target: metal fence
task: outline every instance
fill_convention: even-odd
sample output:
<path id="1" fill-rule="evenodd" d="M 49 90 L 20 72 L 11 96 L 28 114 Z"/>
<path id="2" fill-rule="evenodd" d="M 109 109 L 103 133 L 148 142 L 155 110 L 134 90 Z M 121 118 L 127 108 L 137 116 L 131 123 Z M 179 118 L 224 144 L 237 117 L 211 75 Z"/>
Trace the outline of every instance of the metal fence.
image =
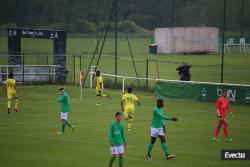
<path id="1" fill-rule="evenodd" d="M 14 77 L 15 80 L 19 83 L 53 83 L 55 82 L 56 68 L 61 66 L 57 65 L 0 65 L 0 82 L 4 82 L 7 79 L 10 72 L 13 73 Z"/>
<path id="2" fill-rule="evenodd" d="M 220 61 L 220 57 L 217 55 L 206 55 L 202 58 L 199 56 L 172 55 L 168 56 L 162 55 L 160 57 L 156 55 L 152 55 L 144 56 L 144 53 L 137 53 L 134 60 L 138 73 L 138 77 L 145 78 L 151 78 L 177 80 L 179 79 L 178 71 L 175 69 L 183 63 L 183 62 L 187 62 L 192 65 L 191 70 L 192 75 L 191 80 L 206 82 L 220 82 L 220 70 L 221 66 Z M 248 75 L 250 71 L 249 60 L 249 56 L 234 55 L 230 55 L 225 57 L 224 72 L 225 82 L 230 83 L 236 83 L 249 84 Z M 66 70 L 67 75 L 66 79 L 66 83 L 71 84 L 78 84 L 80 78 L 79 74 L 81 70 L 85 76 L 89 65 L 92 55 L 91 53 L 73 53 L 66 55 Z M 56 55 L 47 52 L 41 53 L 27 53 L 23 52 L 25 53 L 21 53 L 21 59 L 22 65 L 54 65 L 53 60 Z M 122 54 L 118 57 L 118 75 L 129 76 L 135 76 L 135 74 L 131 58 L 124 53 L 120 53 Z M 99 64 L 98 69 L 105 73 L 114 74 L 114 64 L 115 62 L 114 53 L 110 52 L 111 53 L 105 52 L 101 59 L 101 63 Z M 9 55 L 0 53 L 0 65 L 8 65 L 8 59 Z M 87 85 L 89 84 L 89 80 L 87 77 Z M 143 85 L 151 85 L 145 82 Z M 114 84 L 111 80 L 109 84 Z M 228 61 L 230 57 L 230 62 Z"/>
<path id="3" fill-rule="evenodd" d="M 0 64 L 1 68 L 6 67 L 12 67 L 7 65 L 9 64 L 8 61 L 9 57 L 11 57 L 15 59 L 17 59 L 21 58 L 21 64 L 16 66 L 25 67 L 23 66 L 28 67 L 34 66 L 37 67 L 53 67 L 53 65 L 57 66 L 54 63 L 54 58 L 55 60 L 56 56 L 62 56 L 60 55 L 53 55 L 52 53 L 48 53 L 46 52 L 44 53 L 22 53 L 19 55 L 11 55 L 1 54 L 0 57 Z M 66 57 L 66 75 L 67 75 L 66 79 L 66 83 L 76 84 L 78 82 L 79 78 L 79 71 L 81 71 L 83 67 L 82 61 L 83 57 L 83 55 L 72 53 L 74 54 L 67 54 Z M 23 72 L 24 74 L 26 73 L 24 72 Z"/>

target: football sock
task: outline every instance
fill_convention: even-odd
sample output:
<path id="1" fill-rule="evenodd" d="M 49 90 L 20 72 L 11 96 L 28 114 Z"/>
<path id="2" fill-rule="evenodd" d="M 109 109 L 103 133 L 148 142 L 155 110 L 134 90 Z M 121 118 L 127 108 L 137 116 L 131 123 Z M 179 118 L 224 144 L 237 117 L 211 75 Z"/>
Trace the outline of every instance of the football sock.
<path id="1" fill-rule="evenodd" d="M 15 101 L 15 109 L 18 110 L 18 104 L 19 100 L 17 98 Z"/>
<path id="2" fill-rule="evenodd" d="M 71 124 L 69 124 L 66 120 L 65 123 L 68 127 L 72 128 L 70 127 L 72 127 Z"/>
<path id="3" fill-rule="evenodd" d="M 219 134 L 220 128 L 217 126 L 215 130 L 214 137 L 216 137 L 217 138 Z"/>
<path id="4" fill-rule="evenodd" d="M 97 98 L 97 103 L 100 103 L 100 96 L 97 96 L 96 100 Z"/>
<path id="5" fill-rule="evenodd" d="M 129 118 L 128 121 L 128 129 L 131 129 L 132 125 L 132 118 Z"/>
<path id="6" fill-rule="evenodd" d="M 167 143 L 161 143 L 162 148 L 166 156 L 168 153 L 168 148 Z"/>
<path id="7" fill-rule="evenodd" d="M 228 138 L 228 131 L 227 126 L 224 125 L 223 129 L 225 138 Z"/>
<path id="8" fill-rule="evenodd" d="M 119 167 L 123 167 L 123 156 L 120 156 L 119 159 Z"/>
<path id="9" fill-rule="evenodd" d="M 146 154 L 150 154 L 153 148 L 153 143 L 150 142 L 148 145 L 148 153 Z"/>
<path id="10" fill-rule="evenodd" d="M 11 108 L 11 100 L 8 100 L 7 107 L 10 108 Z"/>
<path id="11" fill-rule="evenodd" d="M 113 163 L 116 158 L 117 157 L 113 157 L 113 155 L 110 159 L 109 164 L 109 166 L 112 166 Z"/>
<path id="12" fill-rule="evenodd" d="M 62 133 L 64 133 L 65 129 L 65 122 L 63 122 L 62 125 Z"/>

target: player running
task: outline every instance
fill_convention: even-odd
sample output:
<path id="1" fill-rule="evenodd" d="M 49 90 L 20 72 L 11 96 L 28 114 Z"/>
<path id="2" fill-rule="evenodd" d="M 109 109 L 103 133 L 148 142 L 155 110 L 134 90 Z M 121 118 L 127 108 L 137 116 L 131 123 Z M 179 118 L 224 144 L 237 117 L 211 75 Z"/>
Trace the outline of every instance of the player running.
<path id="1" fill-rule="evenodd" d="M 130 86 L 127 91 L 129 92 L 127 93 L 126 93 L 122 96 L 121 103 L 121 108 L 124 114 L 125 120 L 128 122 L 127 127 L 128 125 L 128 130 L 131 130 L 132 126 L 132 120 L 134 116 L 135 106 L 135 102 L 137 102 L 137 105 L 140 106 L 140 103 L 138 97 L 132 93 L 132 89 Z"/>
<path id="2" fill-rule="evenodd" d="M 18 96 L 16 86 L 16 81 L 17 80 L 13 79 L 13 73 L 9 73 L 8 78 L 4 83 L 3 87 L 5 92 L 6 92 L 7 98 L 8 99 L 7 108 L 8 114 L 10 114 L 11 106 L 12 101 L 14 101 L 15 107 L 15 111 L 18 112 Z"/>
<path id="3" fill-rule="evenodd" d="M 70 112 L 70 102 L 69 95 L 66 93 L 64 88 L 60 88 L 59 90 L 59 94 L 62 96 L 58 98 L 54 97 L 54 98 L 57 103 L 61 103 L 61 114 L 62 128 L 60 132 L 57 132 L 57 134 L 64 134 L 65 128 L 66 125 L 71 128 L 72 133 L 74 130 L 74 126 L 68 123 L 67 119 L 68 115 L 68 112 Z"/>
<path id="4" fill-rule="evenodd" d="M 219 142 L 220 142 L 220 139 L 218 139 L 219 132 L 221 127 L 223 126 L 224 135 L 227 142 L 232 142 L 232 139 L 230 138 L 228 138 L 228 132 L 226 118 L 226 114 L 227 110 L 233 117 L 232 111 L 229 105 L 229 102 L 227 96 L 227 91 L 225 88 L 222 92 L 222 98 L 221 96 L 218 100 L 217 98 L 216 106 L 217 112 L 216 111 L 218 122 L 218 123 L 215 129 L 213 140 Z"/>
<path id="5" fill-rule="evenodd" d="M 103 77 L 101 76 L 101 72 L 97 70 L 96 73 L 96 90 L 97 104 L 95 105 L 100 105 L 102 104 L 101 99 L 101 97 L 105 97 L 109 99 L 110 101 L 111 99 L 112 98 L 108 95 L 103 94 L 104 86 Z"/>
<path id="6" fill-rule="evenodd" d="M 112 167 L 112 165 L 117 156 L 118 158 L 119 156 L 119 167 L 121 167 L 123 166 L 123 162 L 124 146 L 126 149 L 126 143 L 124 133 L 124 127 L 122 123 L 121 122 L 121 117 L 122 113 L 118 112 L 115 115 L 115 119 L 116 120 L 112 121 L 109 131 L 109 137 L 110 147 L 111 155 L 112 155 L 109 162 L 109 167 Z"/>
<path id="7" fill-rule="evenodd" d="M 151 140 L 149 144 L 148 145 L 148 150 L 146 158 L 148 159 L 152 159 L 151 154 L 151 152 L 153 148 L 153 146 L 157 138 L 158 137 L 159 137 L 161 141 L 161 145 L 164 152 L 166 156 L 166 159 L 171 159 L 175 157 L 175 155 L 169 154 L 168 150 L 168 146 L 166 142 L 165 134 L 166 132 L 163 120 L 168 120 L 177 121 L 177 119 L 176 117 L 168 116 L 164 115 L 162 109 L 164 105 L 164 101 L 162 99 L 158 99 L 157 101 L 157 105 L 153 110 L 153 119 L 151 125 Z"/>

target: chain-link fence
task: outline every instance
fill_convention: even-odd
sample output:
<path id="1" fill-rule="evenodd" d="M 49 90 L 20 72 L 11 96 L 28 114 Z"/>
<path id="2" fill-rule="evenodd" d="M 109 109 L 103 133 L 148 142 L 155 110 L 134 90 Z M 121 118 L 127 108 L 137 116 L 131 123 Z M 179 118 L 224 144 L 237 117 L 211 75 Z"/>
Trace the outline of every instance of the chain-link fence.
<path id="1" fill-rule="evenodd" d="M 8 64 L 8 47 L 7 28 L 11 26 L 18 27 L 26 27 L 42 29 L 61 29 L 67 31 L 67 44 L 66 53 L 67 61 L 66 65 L 67 73 L 67 83 L 73 83 L 78 84 L 79 80 L 79 71 L 83 70 L 85 75 L 92 59 L 94 51 L 96 50 L 96 55 L 91 65 L 98 65 L 98 69 L 105 73 L 118 75 L 168 79 L 179 80 L 180 76 L 176 68 L 186 62 L 190 65 L 191 81 L 221 82 L 222 72 L 223 67 L 223 82 L 249 84 L 250 80 L 248 76 L 250 72 L 250 9 L 250 1 L 246 0 L 191 0 L 187 1 L 183 0 L 158 0 L 154 1 L 146 0 L 142 2 L 139 0 L 129 1 L 131 0 L 116 1 L 104 0 L 77 0 L 73 1 L 65 0 L 43 0 L 35 2 L 30 0 L 13 2 L 9 0 L 5 0 L 0 6 L 0 64 Z M 217 29 L 219 33 L 215 36 L 217 41 L 214 44 L 217 48 L 214 53 L 201 52 L 186 52 L 180 53 L 172 52 L 165 54 L 149 54 L 149 45 L 156 42 L 154 30 L 157 28 L 169 28 L 171 31 L 174 28 L 189 28 L 189 27 L 197 29 L 204 27 Z M 44 40 L 22 38 L 21 55 L 23 64 L 27 65 L 54 64 L 53 45 L 52 41 L 48 39 Z M 191 30 L 186 39 L 196 39 L 194 45 L 198 48 L 204 44 L 198 37 L 202 36 L 197 30 L 194 37 L 190 36 L 194 33 Z M 162 36 L 171 44 L 178 45 L 185 40 L 181 38 L 167 38 L 166 34 Z M 222 38 L 224 15 L 225 10 L 225 34 L 224 45 L 222 48 Z M 223 65 L 221 53 L 224 46 L 225 53 Z M 117 10 L 112 11 L 115 2 L 118 3 Z M 114 81 L 110 79 L 109 83 L 112 87 Z M 138 84 L 134 81 L 129 84 Z M 146 80 L 142 85 L 147 85 Z M 106 38 L 104 38 L 106 30 L 107 30 Z M 168 43 L 161 42 L 166 46 Z M 202 47 L 208 47 L 206 44 Z M 225 6 L 223 2 L 227 2 Z M 118 80 L 118 84 L 122 81 Z M 99 53 L 100 58 L 98 62 Z"/>

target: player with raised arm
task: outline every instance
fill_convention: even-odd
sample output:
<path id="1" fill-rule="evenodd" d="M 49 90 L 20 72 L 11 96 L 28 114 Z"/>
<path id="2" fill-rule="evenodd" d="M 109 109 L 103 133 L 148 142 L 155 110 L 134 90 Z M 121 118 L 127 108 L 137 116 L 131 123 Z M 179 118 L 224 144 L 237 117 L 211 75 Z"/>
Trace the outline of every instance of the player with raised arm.
<path id="1" fill-rule="evenodd" d="M 171 159 L 175 157 L 175 155 L 169 154 L 168 149 L 168 145 L 167 145 L 165 136 L 166 130 L 164 124 L 164 120 L 168 120 L 177 121 L 177 119 L 176 117 L 168 116 L 164 115 L 162 109 L 164 105 L 164 103 L 163 99 L 158 99 L 157 101 L 157 105 L 153 110 L 153 117 L 151 125 L 151 140 L 149 144 L 148 145 L 148 150 L 146 158 L 148 159 L 152 159 L 151 154 L 151 152 L 153 148 L 153 146 L 157 138 L 158 137 L 159 137 L 161 141 L 161 145 L 164 152 L 166 156 L 166 159 Z"/>
<path id="2" fill-rule="evenodd" d="M 124 127 L 122 123 L 121 122 L 121 117 L 122 113 L 121 112 L 117 112 L 115 115 L 115 120 L 113 121 L 112 122 L 109 129 L 109 133 L 108 133 L 110 145 L 111 157 L 109 163 L 109 167 L 112 167 L 112 165 L 114 161 L 118 156 L 119 158 L 119 167 L 123 167 L 123 162 L 124 146 L 126 149 L 126 142 L 124 134 Z"/>
<path id="3" fill-rule="evenodd" d="M 62 96 L 58 98 L 56 97 L 54 97 L 54 99 L 57 103 L 61 103 L 61 119 L 62 123 L 61 130 L 60 132 L 57 132 L 57 134 L 64 134 L 65 130 L 65 128 L 66 124 L 69 128 L 70 126 L 72 133 L 74 130 L 74 126 L 68 123 L 67 118 L 68 120 L 68 114 L 70 111 L 70 102 L 69 95 L 66 93 L 64 88 L 60 88 L 59 90 L 59 94 Z"/>
<path id="4" fill-rule="evenodd" d="M 101 77 L 101 73 L 98 69 L 96 72 L 96 93 L 97 101 L 96 105 L 100 105 L 102 104 L 101 99 L 101 97 L 105 97 L 109 99 L 110 101 L 111 97 L 109 95 L 105 95 L 103 92 L 104 88 L 104 83 L 102 75 Z"/>
<path id="5" fill-rule="evenodd" d="M 218 139 L 219 132 L 221 127 L 223 126 L 224 135 L 227 142 L 232 142 L 232 139 L 230 138 L 228 138 L 228 125 L 226 119 L 226 113 L 229 112 L 233 117 L 232 111 L 229 105 L 228 97 L 227 96 L 228 94 L 226 89 L 223 89 L 222 94 L 222 95 L 218 100 L 217 98 L 216 105 L 216 114 L 218 122 L 218 123 L 215 129 L 213 140 L 219 142 L 220 142 L 220 139 Z"/>
<path id="6" fill-rule="evenodd" d="M 7 110 L 8 114 L 10 114 L 11 106 L 12 101 L 14 101 L 15 107 L 15 111 L 18 112 L 18 96 L 16 86 L 16 81 L 13 77 L 13 73 L 9 73 L 8 78 L 4 83 L 3 87 L 5 92 L 6 92 L 8 102 L 7 103 Z"/>
<path id="7" fill-rule="evenodd" d="M 123 95 L 121 99 L 121 108 L 124 114 L 125 119 L 128 123 L 127 126 L 128 130 L 131 130 L 132 126 L 132 120 L 134 116 L 135 108 L 135 104 L 136 102 L 139 107 L 140 105 L 140 103 L 138 97 L 132 93 L 132 89 L 130 86 L 127 91 L 129 91 Z"/>

